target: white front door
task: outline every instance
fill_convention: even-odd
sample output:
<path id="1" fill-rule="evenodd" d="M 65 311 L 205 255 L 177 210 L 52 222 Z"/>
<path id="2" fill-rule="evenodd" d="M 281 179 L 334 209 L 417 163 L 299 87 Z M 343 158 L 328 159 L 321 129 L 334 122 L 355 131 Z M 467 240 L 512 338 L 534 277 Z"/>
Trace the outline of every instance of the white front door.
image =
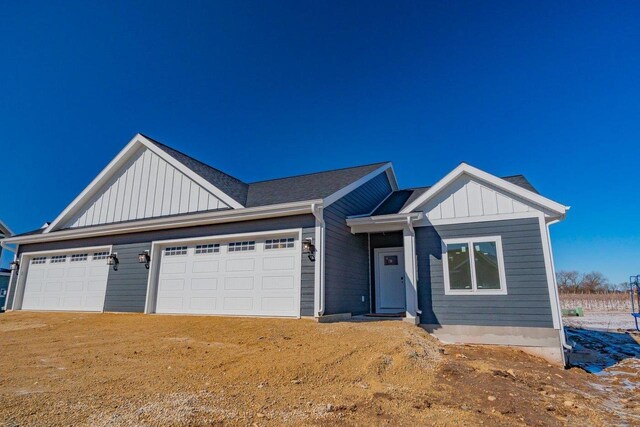
<path id="1" fill-rule="evenodd" d="M 398 313 L 406 311 L 405 280 L 404 250 L 401 248 L 378 248 L 374 249 L 375 259 L 375 284 L 376 292 L 375 297 L 377 313 Z"/>
<path id="2" fill-rule="evenodd" d="M 296 233 L 265 238 L 247 236 L 228 240 L 220 237 L 195 243 L 174 244 L 162 248 L 157 294 L 156 313 L 212 314 L 258 316 L 285 316 L 298 317 L 300 313 L 300 281 L 301 247 Z"/>

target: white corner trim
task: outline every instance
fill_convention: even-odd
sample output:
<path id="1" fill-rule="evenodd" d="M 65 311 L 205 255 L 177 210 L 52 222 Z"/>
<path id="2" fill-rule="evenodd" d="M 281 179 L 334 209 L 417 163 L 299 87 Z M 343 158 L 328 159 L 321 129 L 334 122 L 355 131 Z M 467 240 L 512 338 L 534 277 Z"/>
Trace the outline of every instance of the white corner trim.
<path id="1" fill-rule="evenodd" d="M 476 168 L 465 163 L 462 163 L 443 178 L 409 205 L 402 209 L 400 213 L 407 213 L 414 210 L 435 196 L 456 179 L 465 174 L 477 179 L 488 183 L 503 190 L 516 195 L 532 203 L 550 210 L 561 216 L 564 216 L 569 207 L 553 201 L 540 195 L 511 183 L 505 180 Z"/>
<path id="2" fill-rule="evenodd" d="M 445 295 L 507 295 L 507 288 L 505 267 L 501 236 L 483 236 L 447 239 L 442 239 L 442 261 Z M 496 290 L 478 290 L 476 281 L 475 258 L 471 255 L 475 252 L 474 243 L 495 242 L 497 254 L 500 285 L 500 289 Z M 460 244 L 462 243 L 468 244 L 469 250 L 470 269 L 472 284 L 472 290 L 452 290 L 450 286 L 449 265 L 447 253 L 447 244 Z"/>
<path id="3" fill-rule="evenodd" d="M 390 181 L 393 192 L 398 189 L 396 178 L 391 163 L 386 163 L 368 174 L 346 186 L 334 193 L 324 198 L 324 207 L 327 207 L 372 179 L 384 171 L 390 170 Z"/>
<path id="4" fill-rule="evenodd" d="M 540 230 L 542 241 L 543 255 L 545 263 L 545 269 L 547 277 L 548 287 L 553 323 L 555 329 L 562 329 L 562 322 L 560 306 L 556 283 L 553 260 L 552 258 L 551 245 L 547 225 L 544 218 L 539 217 Z M 563 345 L 565 343 L 564 332 L 562 332 L 561 337 L 563 341 Z"/>
<path id="5" fill-rule="evenodd" d="M 122 150 L 118 154 L 64 210 L 58 216 L 54 221 L 50 223 L 43 233 L 46 234 L 54 230 L 64 221 L 70 218 L 82 204 L 91 198 L 137 151 L 142 147 L 146 147 L 171 165 L 231 207 L 236 209 L 244 207 L 237 202 L 190 169 L 158 147 L 151 141 L 140 134 L 136 134 Z"/>

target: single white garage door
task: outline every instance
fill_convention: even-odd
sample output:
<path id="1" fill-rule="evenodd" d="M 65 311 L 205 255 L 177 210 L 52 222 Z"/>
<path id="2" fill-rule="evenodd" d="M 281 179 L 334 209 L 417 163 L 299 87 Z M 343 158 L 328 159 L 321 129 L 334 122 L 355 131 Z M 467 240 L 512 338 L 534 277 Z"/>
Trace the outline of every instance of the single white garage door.
<path id="1" fill-rule="evenodd" d="M 101 252 L 82 253 L 59 255 L 41 255 L 31 258 L 28 268 L 22 306 L 24 310 L 96 311 L 103 311 L 109 267 L 107 263 L 109 251 Z"/>
<path id="2" fill-rule="evenodd" d="M 241 240 L 200 242 L 196 244 L 174 245 L 162 249 L 158 286 L 156 313 L 167 313 L 217 314 L 259 316 L 299 316 L 301 253 L 298 238 L 290 236 L 279 236 L 272 238 L 254 239 L 245 237 Z"/>

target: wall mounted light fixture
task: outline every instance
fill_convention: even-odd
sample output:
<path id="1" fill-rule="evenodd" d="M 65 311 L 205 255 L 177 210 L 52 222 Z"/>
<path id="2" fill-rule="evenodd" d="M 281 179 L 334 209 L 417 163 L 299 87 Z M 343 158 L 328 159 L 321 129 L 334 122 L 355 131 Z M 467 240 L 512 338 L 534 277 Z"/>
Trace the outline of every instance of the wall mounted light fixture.
<path id="1" fill-rule="evenodd" d="M 302 248 L 303 254 L 307 254 L 309 259 L 313 262 L 315 261 L 315 255 L 316 249 L 313 243 L 313 239 L 311 238 L 307 238 L 302 241 Z"/>
<path id="2" fill-rule="evenodd" d="M 19 269 L 20 264 L 18 260 L 17 260 L 10 262 L 10 270 L 13 271 L 18 271 Z"/>
<path id="3" fill-rule="evenodd" d="M 118 260 L 117 253 L 115 252 L 111 254 L 110 254 L 108 258 L 107 259 L 107 264 L 111 266 L 113 266 L 113 270 L 116 271 L 118 270 L 119 258 Z"/>
<path id="4" fill-rule="evenodd" d="M 147 250 L 144 251 L 138 254 L 138 262 L 141 263 L 145 264 L 145 268 L 148 269 L 149 269 L 150 257 L 149 251 Z"/>

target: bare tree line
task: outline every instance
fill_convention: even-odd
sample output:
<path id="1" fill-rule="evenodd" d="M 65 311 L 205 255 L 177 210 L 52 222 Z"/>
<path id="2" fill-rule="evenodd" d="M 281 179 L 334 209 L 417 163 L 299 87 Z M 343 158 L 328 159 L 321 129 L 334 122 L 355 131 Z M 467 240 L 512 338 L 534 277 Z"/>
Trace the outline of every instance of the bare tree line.
<path id="1" fill-rule="evenodd" d="M 587 293 L 628 292 L 629 288 L 628 282 L 618 283 L 616 284 L 611 282 L 600 272 L 594 271 L 586 273 L 582 273 L 574 270 L 561 270 L 556 273 L 556 279 L 559 291 L 563 293 Z"/>

